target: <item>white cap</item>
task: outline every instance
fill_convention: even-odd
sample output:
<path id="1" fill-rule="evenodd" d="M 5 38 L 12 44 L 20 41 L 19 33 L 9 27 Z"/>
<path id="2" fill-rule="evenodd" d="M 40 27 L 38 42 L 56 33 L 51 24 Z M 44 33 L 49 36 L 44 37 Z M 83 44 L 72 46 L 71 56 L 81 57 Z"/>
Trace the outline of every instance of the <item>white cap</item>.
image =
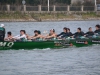
<path id="1" fill-rule="evenodd" d="M 4 23 L 3 25 L 2 23 L 0 27 L 4 27 Z"/>

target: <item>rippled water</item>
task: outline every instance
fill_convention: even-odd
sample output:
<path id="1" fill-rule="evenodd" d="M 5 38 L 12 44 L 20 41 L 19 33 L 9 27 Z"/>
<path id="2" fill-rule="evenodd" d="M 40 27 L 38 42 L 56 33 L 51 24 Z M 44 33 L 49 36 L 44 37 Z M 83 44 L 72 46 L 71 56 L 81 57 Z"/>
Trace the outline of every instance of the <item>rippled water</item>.
<path id="1" fill-rule="evenodd" d="M 46 49 L 40 50 L 36 49 L 32 50 L 12 50 L 0 51 L 0 75 L 100 75 L 100 46 L 98 45 L 94 45 L 94 46 L 78 48 L 74 48 L 56 49 Z M 98 25 L 99 21 L 70 21 L 66 22 L 5 22 L 6 31 L 12 31 L 13 33 L 13 35 L 19 34 L 19 32 L 17 32 L 21 29 L 25 29 L 26 30 L 28 34 L 32 35 L 32 34 L 35 29 L 39 29 L 43 32 L 44 30 L 48 30 L 47 31 L 52 28 L 56 29 L 57 34 L 58 33 L 61 32 L 62 28 L 66 26 L 66 27 L 70 27 L 72 32 L 75 32 L 77 27 L 82 27 L 83 31 L 85 31 L 86 32 L 88 27 L 94 27 L 97 23 Z"/>

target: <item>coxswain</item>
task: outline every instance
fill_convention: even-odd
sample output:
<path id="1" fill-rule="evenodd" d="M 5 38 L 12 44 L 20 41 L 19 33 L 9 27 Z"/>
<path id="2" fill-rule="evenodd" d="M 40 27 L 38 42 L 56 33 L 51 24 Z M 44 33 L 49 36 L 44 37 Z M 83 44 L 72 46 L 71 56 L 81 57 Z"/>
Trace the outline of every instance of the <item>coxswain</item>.
<path id="1" fill-rule="evenodd" d="M 4 41 L 5 33 L 5 31 L 4 24 L 1 24 L 0 29 L 0 41 Z"/>

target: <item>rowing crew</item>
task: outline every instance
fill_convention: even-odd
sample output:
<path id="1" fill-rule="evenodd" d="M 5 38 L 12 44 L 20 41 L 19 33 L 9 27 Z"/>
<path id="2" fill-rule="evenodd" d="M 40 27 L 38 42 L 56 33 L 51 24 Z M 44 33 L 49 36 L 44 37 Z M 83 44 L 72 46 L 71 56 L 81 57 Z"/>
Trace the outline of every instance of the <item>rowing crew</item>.
<path id="1" fill-rule="evenodd" d="M 96 25 L 95 28 L 96 26 L 96 30 L 93 32 L 91 27 L 90 27 L 88 32 L 86 33 L 85 33 L 80 29 L 82 28 L 77 28 L 77 32 L 73 34 L 71 33 L 69 28 L 64 27 L 63 30 L 63 32 L 59 34 L 56 34 L 54 29 L 51 29 L 48 35 L 43 36 L 39 30 L 35 30 L 34 32 L 34 36 L 29 36 L 26 32 L 25 30 L 20 30 L 20 35 L 14 36 L 13 37 L 11 32 L 8 32 L 7 34 L 7 38 L 6 36 L 5 41 L 21 41 L 32 40 L 43 39 L 47 39 L 60 38 L 60 39 L 69 37 L 72 38 L 78 38 L 83 36 L 86 37 L 93 37 L 95 34 L 95 36 L 98 35 L 100 36 L 100 25 Z"/>

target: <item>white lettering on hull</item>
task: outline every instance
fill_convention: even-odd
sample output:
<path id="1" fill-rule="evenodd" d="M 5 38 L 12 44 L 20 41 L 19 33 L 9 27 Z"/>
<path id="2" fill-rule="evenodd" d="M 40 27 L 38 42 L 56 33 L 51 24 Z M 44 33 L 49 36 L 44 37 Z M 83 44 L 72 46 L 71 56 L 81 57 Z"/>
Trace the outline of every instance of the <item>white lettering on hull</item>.
<path id="1" fill-rule="evenodd" d="M 86 43 L 83 41 L 76 41 L 76 43 L 82 44 Z"/>
<path id="2" fill-rule="evenodd" d="M 0 45 L 1 47 L 4 46 L 2 47 L 6 46 L 7 42 L 0 42 Z"/>
<path id="3" fill-rule="evenodd" d="M 76 41 L 77 44 L 88 44 L 88 41 Z"/>
<path id="4" fill-rule="evenodd" d="M 15 44 L 13 42 L 9 42 L 7 45 L 9 47 L 11 47 Z"/>
<path id="5" fill-rule="evenodd" d="M 0 47 L 12 47 L 14 44 L 14 42 L 0 42 Z"/>
<path id="6" fill-rule="evenodd" d="M 93 43 L 100 43 L 100 40 L 92 40 Z"/>

